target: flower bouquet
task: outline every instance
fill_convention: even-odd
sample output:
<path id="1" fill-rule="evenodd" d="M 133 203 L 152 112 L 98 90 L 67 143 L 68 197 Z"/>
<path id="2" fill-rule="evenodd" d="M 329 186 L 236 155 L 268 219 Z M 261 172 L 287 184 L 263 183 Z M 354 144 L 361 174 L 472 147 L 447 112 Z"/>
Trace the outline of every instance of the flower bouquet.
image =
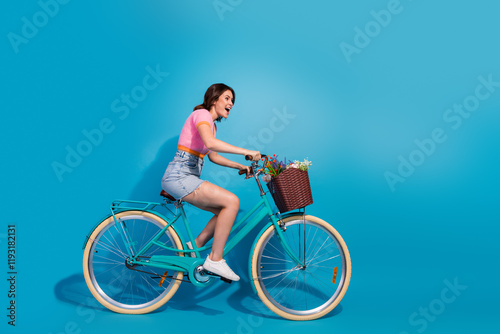
<path id="1" fill-rule="evenodd" d="M 308 170 L 312 163 L 306 159 L 301 163 L 297 160 L 287 162 L 286 157 L 283 161 L 279 161 L 275 154 L 271 157 L 267 157 L 263 159 L 264 163 L 262 170 L 265 174 L 262 180 L 266 181 L 271 194 L 280 212 L 285 212 L 297 209 L 302 208 L 313 203 L 308 174 Z"/>

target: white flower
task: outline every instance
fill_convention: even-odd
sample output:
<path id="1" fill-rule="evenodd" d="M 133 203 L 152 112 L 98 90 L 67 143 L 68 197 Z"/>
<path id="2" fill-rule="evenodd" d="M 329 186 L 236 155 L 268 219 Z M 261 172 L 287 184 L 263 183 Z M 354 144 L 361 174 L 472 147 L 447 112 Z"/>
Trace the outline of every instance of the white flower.
<path id="1" fill-rule="evenodd" d="M 264 175 L 262 179 L 266 182 L 270 182 L 272 178 L 271 175 Z"/>
<path id="2" fill-rule="evenodd" d="M 291 164 L 291 168 L 292 167 L 298 168 L 303 171 L 307 171 L 312 164 L 308 159 L 306 159 L 302 162 L 295 160 L 293 164 Z"/>

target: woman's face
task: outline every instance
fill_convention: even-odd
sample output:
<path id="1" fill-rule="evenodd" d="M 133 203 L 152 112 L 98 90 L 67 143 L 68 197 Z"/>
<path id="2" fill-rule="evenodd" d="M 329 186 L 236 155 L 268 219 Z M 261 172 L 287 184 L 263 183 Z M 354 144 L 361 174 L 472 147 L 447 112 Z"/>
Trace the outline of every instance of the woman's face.
<path id="1" fill-rule="evenodd" d="M 227 118 L 231 109 L 233 105 L 233 95 L 231 91 L 230 90 L 226 90 L 218 99 L 214 104 L 215 110 L 218 116 L 225 118 Z"/>

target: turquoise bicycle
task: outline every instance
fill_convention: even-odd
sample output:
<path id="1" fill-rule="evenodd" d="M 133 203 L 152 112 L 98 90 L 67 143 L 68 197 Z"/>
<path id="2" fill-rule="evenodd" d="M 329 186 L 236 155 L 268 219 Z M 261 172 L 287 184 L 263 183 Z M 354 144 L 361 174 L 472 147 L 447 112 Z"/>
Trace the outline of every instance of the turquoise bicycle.
<path id="1" fill-rule="evenodd" d="M 211 249 L 211 243 L 199 248 L 189 249 L 186 244 L 188 240 L 195 246 L 194 239 L 182 202 L 162 191 L 164 200 L 160 203 L 120 200 L 111 203 L 111 214 L 95 226 L 87 236 L 84 244 L 83 269 L 86 282 L 92 294 L 102 305 L 115 312 L 130 314 L 142 314 L 154 311 L 166 303 L 175 293 L 182 281 L 189 282 L 198 287 L 207 287 L 219 278 L 228 281 L 203 269 L 204 260 L 199 253 Z M 260 199 L 251 210 L 235 223 L 224 250 L 224 258 L 251 231 L 265 221 L 252 246 L 249 261 L 249 278 L 254 291 L 268 308 L 282 317 L 293 320 L 310 320 L 322 317 L 334 309 L 346 293 L 351 277 L 351 260 L 346 244 L 338 232 L 324 220 L 305 214 L 305 210 L 287 213 L 274 212 L 259 179 L 261 165 L 255 161 L 251 166 L 253 173 L 250 177 L 256 180 L 260 193 Z M 187 240 L 179 234 L 178 221 L 182 221 L 187 233 Z M 160 207 L 166 209 L 167 215 L 156 211 Z"/>

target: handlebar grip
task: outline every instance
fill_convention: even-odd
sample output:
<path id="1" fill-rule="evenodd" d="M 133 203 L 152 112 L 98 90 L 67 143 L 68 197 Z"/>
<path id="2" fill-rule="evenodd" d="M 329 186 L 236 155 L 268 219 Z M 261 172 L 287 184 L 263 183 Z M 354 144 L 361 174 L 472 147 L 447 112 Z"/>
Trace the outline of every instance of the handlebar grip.
<path id="1" fill-rule="evenodd" d="M 245 155 L 245 159 L 248 161 L 249 160 L 253 160 L 253 156 L 251 155 Z M 264 154 L 261 154 L 261 158 L 264 158 L 268 156 Z"/>
<path id="2" fill-rule="evenodd" d="M 246 170 L 239 170 L 238 173 L 240 175 L 247 173 L 246 172 Z"/>

